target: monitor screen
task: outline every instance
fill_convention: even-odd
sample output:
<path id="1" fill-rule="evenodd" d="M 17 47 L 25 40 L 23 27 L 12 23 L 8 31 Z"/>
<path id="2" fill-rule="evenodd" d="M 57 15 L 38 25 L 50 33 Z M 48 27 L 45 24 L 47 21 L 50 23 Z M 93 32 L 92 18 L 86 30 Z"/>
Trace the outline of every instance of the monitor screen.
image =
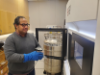
<path id="1" fill-rule="evenodd" d="M 79 43 L 75 41 L 75 42 L 74 55 L 74 57 L 77 63 L 82 70 L 82 66 L 83 56 L 83 48 Z"/>

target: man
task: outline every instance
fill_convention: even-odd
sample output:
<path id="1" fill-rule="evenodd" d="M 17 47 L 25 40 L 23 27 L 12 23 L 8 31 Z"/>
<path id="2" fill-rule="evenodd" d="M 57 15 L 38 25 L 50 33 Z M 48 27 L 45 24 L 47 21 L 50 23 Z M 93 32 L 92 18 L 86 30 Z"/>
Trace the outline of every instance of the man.
<path id="1" fill-rule="evenodd" d="M 16 31 L 7 38 L 6 41 L 4 45 L 4 50 L 6 57 L 6 58 L 8 61 L 9 74 L 7 75 L 35 75 L 34 65 L 34 61 L 41 60 L 43 57 L 43 53 L 41 52 L 37 52 L 35 48 L 40 47 L 40 46 L 37 41 L 35 37 L 31 34 L 27 33 L 29 24 L 28 24 L 26 19 L 24 18 L 26 17 L 21 16 L 17 16 L 19 17 L 15 18 L 14 24 L 15 28 Z"/>

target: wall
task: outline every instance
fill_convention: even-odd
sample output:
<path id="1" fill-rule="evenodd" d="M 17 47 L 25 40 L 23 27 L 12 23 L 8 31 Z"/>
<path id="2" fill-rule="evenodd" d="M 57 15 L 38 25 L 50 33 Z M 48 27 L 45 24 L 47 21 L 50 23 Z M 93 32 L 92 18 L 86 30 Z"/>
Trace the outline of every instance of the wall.
<path id="1" fill-rule="evenodd" d="M 100 55 L 100 0 L 99 0 L 98 4 L 99 3 L 98 11 L 97 24 L 96 35 L 95 46 L 94 50 L 94 54 L 93 67 L 92 75 L 100 75 L 100 57 L 99 59 Z"/>
<path id="2" fill-rule="evenodd" d="M 67 0 L 66 1 L 64 0 L 59 1 L 61 0 L 49 0 L 51 1 L 47 0 L 49 1 L 41 1 L 33 2 L 29 2 L 29 10 L 30 24 L 31 24 L 30 28 L 31 30 L 35 30 L 35 28 L 44 28 L 48 25 L 57 25 L 64 26 L 64 20 L 65 16 L 66 6 Z"/>
<path id="3" fill-rule="evenodd" d="M 24 15 L 28 16 L 29 15 L 28 8 L 28 1 L 26 0 L 0 0 L 0 10 L 3 10 L 15 13 L 22 15 Z"/>
<path id="4" fill-rule="evenodd" d="M 0 0 L 0 34 L 6 34 L 11 33 L 15 31 L 15 29 L 13 25 L 15 17 L 18 16 L 25 16 L 29 23 L 29 16 L 28 5 L 28 1 L 26 0 Z"/>

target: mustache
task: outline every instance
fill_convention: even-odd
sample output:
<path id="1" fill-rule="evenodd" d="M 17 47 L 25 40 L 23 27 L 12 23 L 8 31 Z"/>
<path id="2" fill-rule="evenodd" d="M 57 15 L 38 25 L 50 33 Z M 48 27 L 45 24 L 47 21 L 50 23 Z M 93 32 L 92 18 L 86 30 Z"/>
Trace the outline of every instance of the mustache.
<path id="1" fill-rule="evenodd" d="M 27 29 L 29 28 L 24 28 Z"/>

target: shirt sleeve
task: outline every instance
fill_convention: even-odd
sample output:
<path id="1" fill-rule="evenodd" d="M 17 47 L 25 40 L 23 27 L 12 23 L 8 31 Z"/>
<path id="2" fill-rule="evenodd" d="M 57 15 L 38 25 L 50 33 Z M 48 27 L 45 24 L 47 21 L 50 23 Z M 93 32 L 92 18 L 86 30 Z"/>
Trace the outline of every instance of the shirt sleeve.
<path id="1" fill-rule="evenodd" d="M 24 59 L 24 55 L 22 54 L 20 54 L 16 53 L 16 50 L 14 42 L 12 37 L 8 37 L 6 40 L 5 44 L 4 45 L 4 50 L 6 58 L 8 61 L 8 62 L 21 63 L 22 63 Z"/>
<path id="2" fill-rule="evenodd" d="M 39 43 L 34 35 L 35 34 L 32 34 L 35 41 L 36 46 L 35 49 L 39 48 L 39 49 L 43 50 L 42 49 Z"/>
<path id="3" fill-rule="evenodd" d="M 36 45 L 36 47 L 41 47 L 36 38 L 34 37 Z"/>

